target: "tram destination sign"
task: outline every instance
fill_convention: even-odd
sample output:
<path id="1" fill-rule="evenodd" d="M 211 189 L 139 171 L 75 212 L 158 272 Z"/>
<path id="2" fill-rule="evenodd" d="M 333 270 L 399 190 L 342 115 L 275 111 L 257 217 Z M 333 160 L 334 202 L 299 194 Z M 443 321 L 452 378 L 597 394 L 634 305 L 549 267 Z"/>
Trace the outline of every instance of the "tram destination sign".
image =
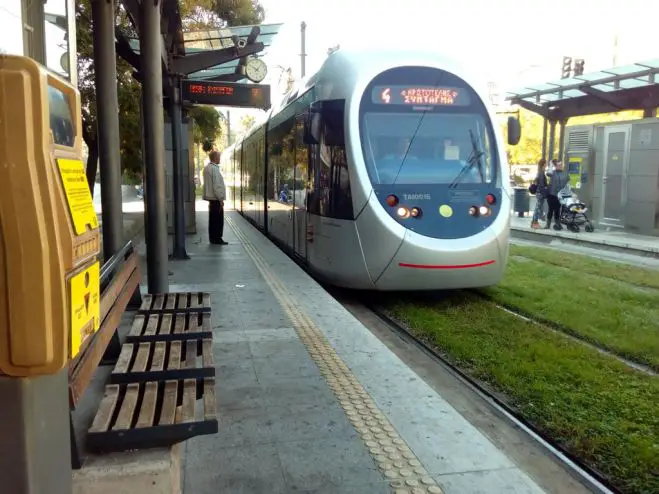
<path id="1" fill-rule="evenodd" d="M 233 83 L 197 80 L 183 80 L 181 90 L 182 100 L 189 103 L 222 106 L 257 108 L 265 110 L 269 109 L 271 105 L 271 99 L 270 86 L 268 85 Z"/>

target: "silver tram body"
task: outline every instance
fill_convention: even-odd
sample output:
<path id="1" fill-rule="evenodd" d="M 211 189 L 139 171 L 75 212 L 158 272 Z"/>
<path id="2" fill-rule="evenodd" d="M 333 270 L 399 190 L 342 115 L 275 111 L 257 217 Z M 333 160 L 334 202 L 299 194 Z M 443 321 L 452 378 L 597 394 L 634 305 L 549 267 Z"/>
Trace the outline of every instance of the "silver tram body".
<path id="1" fill-rule="evenodd" d="M 243 139 L 224 152 L 225 171 L 235 175 L 234 207 L 243 215 L 322 280 L 341 287 L 384 291 L 447 289 L 492 286 L 503 278 L 508 256 L 511 196 L 504 145 L 494 112 L 488 106 L 484 92 L 473 83 L 474 79 L 455 63 L 435 54 L 340 50 L 329 56 L 318 72 L 293 89 L 278 108 L 274 108 L 249 130 Z"/>

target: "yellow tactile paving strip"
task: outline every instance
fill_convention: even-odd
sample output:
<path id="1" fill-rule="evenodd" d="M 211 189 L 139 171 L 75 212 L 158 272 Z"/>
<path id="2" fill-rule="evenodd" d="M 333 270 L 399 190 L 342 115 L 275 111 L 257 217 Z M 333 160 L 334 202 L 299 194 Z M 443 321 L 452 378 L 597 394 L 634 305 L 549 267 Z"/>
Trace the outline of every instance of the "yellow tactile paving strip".
<path id="1" fill-rule="evenodd" d="M 408 446 L 335 351 L 325 336 L 295 301 L 257 250 L 230 218 L 226 218 L 228 223 L 267 282 L 281 306 L 290 319 L 296 332 L 328 384 L 336 396 L 347 417 L 355 428 L 386 480 L 388 480 L 395 494 L 442 494 L 443 492 Z"/>

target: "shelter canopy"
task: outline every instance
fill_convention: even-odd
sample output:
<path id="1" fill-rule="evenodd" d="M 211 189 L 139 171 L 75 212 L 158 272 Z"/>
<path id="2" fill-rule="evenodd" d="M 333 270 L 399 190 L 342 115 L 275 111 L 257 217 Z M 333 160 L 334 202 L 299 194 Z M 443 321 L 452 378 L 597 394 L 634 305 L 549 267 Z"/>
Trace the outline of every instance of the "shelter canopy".
<path id="1" fill-rule="evenodd" d="M 624 66 L 621 66 L 546 83 L 534 85 L 507 92 L 506 100 L 553 120 L 558 120 L 578 116 L 638 109 L 653 109 L 659 106 L 659 85 L 656 80 L 659 72 L 659 58 Z"/>

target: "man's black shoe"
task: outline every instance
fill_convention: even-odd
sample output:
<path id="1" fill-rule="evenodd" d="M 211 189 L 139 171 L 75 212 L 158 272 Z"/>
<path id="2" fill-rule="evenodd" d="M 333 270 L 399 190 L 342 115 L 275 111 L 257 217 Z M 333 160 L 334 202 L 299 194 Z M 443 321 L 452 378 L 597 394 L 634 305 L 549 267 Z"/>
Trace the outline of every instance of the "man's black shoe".
<path id="1" fill-rule="evenodd" d="M 228 242 L 224 241 L 225 240 L 221 240 L 216 242 L 211 241 L 210 243 L 216 245 L 228 245 Z"/>

